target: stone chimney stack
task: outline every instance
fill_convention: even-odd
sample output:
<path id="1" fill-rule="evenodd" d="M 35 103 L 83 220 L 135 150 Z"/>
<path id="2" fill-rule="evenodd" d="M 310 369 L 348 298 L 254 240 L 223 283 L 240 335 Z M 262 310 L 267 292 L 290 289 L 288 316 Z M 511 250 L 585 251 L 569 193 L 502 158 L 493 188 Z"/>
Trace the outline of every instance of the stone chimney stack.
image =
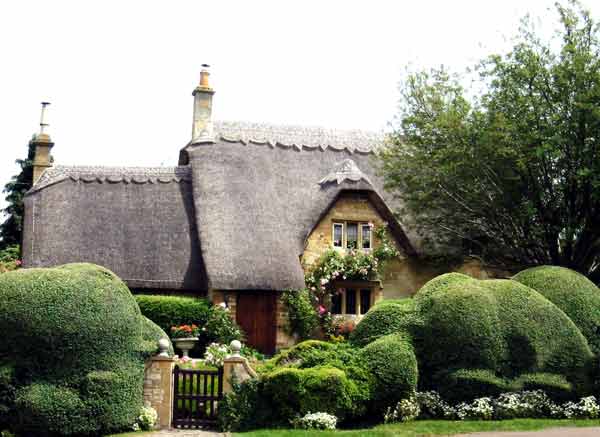
<path id="1" fill-rule="evenodd" d="M 50 136 L 45 132 L 45 129 L 48 125 L 46 117 L 47 106 L 51 103 L 47 102 L 42 102 L 42 106 L 40 124 L 40 132 L 32 139 L 32 143 L 35 147 L 35 153 L 33 163 L 33 183 L 35 184 L 46 168 L 52 167 L 52 159 L 50 153 L 50 151 L 54 144 L 51 140 Z"/>
<path id="2" fill-rule="evenodd" d="M 212 115 L 212 97 L 215 92 L 211 87 L 209 83 L 209 65 L 203 63 L 200 75 L 200 84 L 193 90 L 194 101 L 193 122 L 192 137 L 191 144 L 208 143 L 215 143 L 213 128 Z"/>

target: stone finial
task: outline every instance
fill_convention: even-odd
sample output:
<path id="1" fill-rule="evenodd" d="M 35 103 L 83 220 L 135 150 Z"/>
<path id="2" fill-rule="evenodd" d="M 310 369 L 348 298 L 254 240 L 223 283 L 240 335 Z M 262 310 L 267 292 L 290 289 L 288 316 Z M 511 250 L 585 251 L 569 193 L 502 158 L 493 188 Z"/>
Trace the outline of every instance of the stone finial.
<path id="1" fill-rule="evenodd" d="M 212 119 L 212 97 L 215 92 L 209 84 L 209 65 L 202 64 L 203 68 L 200 75 L 200 84 L 193 90 L 194 101 L 193 124 L 191 144 L 211 143 L 215 143 L 214 129 Z"/>
<path id="2" fill-rule="evenodd" d="M 169 349 L 170 343 L 168 339 L 163 337 L 158 342 L 159 352 L 158 356 L 168 358 L 169 356 Z"/>
<path id="3" fill-rule="evenodd" d="M 233 340 L 230 344 L 230 347 L 232 351 L 232 356 L 237 357 L 241 356 L 240 355 L 241 350 L 242 346 L 241 342 L 237 340 Z"/>

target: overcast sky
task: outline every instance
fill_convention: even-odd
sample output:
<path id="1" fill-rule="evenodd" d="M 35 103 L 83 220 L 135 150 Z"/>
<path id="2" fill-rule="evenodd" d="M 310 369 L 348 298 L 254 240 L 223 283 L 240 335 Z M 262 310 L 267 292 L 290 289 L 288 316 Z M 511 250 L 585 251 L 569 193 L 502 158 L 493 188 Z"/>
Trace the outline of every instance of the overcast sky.
<path id="1" fill-rule="evenodd" d="M 192 115 L 192 92 L 198 81 L 201 63 L 211 63 L 215 119 L 242 120 L 380 130 L 394 117 L 398 97 L 397 84 L 408 64 L 415 68 L 445 65 L 460 71 L 489 53 L 507 50 L 523 15 L 529 12 L 545 25 L 555 18 L 553 0 L 518 0 L 322 1 L 149 1 L 33 1 L 1 1 L 0 7 L 0 187 L 18 170 L 13 160 L 24 156 L 29 138 L 38 130 L 40 101 L 50 100 L 49 120 L 56 164 L 152 166 L 177 164 L 178 150 L 190 140 Z M 600 7 L 592 11 L 597 18 Z"/>

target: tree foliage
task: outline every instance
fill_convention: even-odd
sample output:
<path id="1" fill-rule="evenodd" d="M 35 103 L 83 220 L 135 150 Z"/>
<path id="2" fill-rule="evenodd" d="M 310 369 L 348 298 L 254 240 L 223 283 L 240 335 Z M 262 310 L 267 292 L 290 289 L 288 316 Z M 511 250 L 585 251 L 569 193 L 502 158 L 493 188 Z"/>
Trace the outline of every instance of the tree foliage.
<path id="1" fill-rule="evenodd" d="M 1 211 L 6 215 L 4 222 L 0 224 L 0 250 L 11 246 L 21 244 L 22 226 L 24 210 L 23 198 L 25 194 L 32 186 L 33 172 L 33 161 L 35 153 L 35 147 L 31 141 L 28 145 L 28 153 L 26 159 L 17 159 L 16 163 L 21 169 L 20 173 L 12 177 L 10 181 L 5 186 L 2 192 L 6 194 L 5 200 L 9 205 Z"/>
<path id="2" fill-rule="evenodd" d="M 508 54 L 491 56 L 479 64 L 474 89 L 484 90 L 479 92 L 463 87 L 465 77 L 450 74 L 443 68 L 409 74 L 401 86 L 400 126 L 392 135 L 392 145 L 380 155 L 386 186 L 403 201 L 403 213 L 412 217 L 429 251 L 454 247 L 463 255 L 479 255 L 487 261 L 515 267 L 542 264 L 562 265 L 580 271 L 596 281 L 600 280 L 600 55 L 599 28 L 586 10 L 574 1 L 567 5 L 556 4 L 560 26 L 554 37 L 545 42 L 526 18 L 514 46 Z"/>

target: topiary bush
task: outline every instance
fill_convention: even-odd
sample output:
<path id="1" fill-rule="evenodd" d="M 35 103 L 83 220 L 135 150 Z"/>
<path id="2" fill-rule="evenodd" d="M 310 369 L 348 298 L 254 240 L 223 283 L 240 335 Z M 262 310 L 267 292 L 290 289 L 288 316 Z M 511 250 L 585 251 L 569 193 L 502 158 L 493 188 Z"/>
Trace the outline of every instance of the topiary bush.
<path id="1" fill-rule="evenodd" d="M 144 363 L 146 358 L 157 351 L 156 337 L 165 336 L 154 324 L 142 316 L 135 300 L 125 284 L 109 270 L 90 264 L 70 264 L 54 268 L 42 269 L 24 269 L 0 275 L 0 330 L 5 334 L 0 346 L 0 368 L 10 368 L 10 379 L 15 391 L 14 405 L 18 415 L 12 418 L 11 428 L 17 428 L 21 435 L 28 436 L 101 434 L 126 429 L 131 426 L 141 409 Z"/>
<path id="2" fill-rule="evenodd" d="M 287 367 L 279 369 L 264 376 L 264 390 L 262 395 L 269 399 L 272 409 L 272 418 L 277 421 L 276 425 L 287 425 L 296 415 L 304 415 L 310 412 L 319 411 L 330 413 L 342 420 L 348 416 L 354 414 L 357 407 L 355 400 L 361 397 L 357 386 L 342 370 L 331 367 L 318 367 L 303 369 L 291 368 Z"/>
<path id="3" fill-rule="evenodd" d="M 405 299 L 401 301 L 392 301 L 379 303 L 369 310 L 362 320 L 358 324 L 349 336 L 349 341 L 356 346 L 363 346 L 379 338 L 389 334 L 403 332 L 410 333 L 416 337 L 420 331 L 419 327 L 423 322 L 416 311 L 413 299 Z"/>
<path id="4" fill-rule="evenodd" d="M 422 336 L 423 341 L 418 350 L 421 376 L 423 381 L 439 381 L 439 377 L 448 369 L 485 369 L 502 379 L 513 379 L 522 374 L 535 373 L 548 373 L 562 375 L 580 391 L 588 389 L 587 366 L 592 356 L 587 342 L 575 324 L 556 306 L 534 290 L 515 281 L 507 280 L 476 280 L 467 276 L 453 273 L 441 276 L 427 283 L 415 296 L 417 309 L 424 321 Z M 480 395 L 473 391 L 471 398 Z"/>
<path id="5" fill-rule="evenodd" d="M 515 275 L 513 279 L 537 291 L 566 313 L 586 338 L 592 350 L 597 355 L 600 351 L 600 289 L 592 282 L 582 274 L 566 268 L 555 266 L 541 266 L 525 270 Z"/>
<path id="6" fill-rule="evenodd" d="M 469 401 L 481 397 L 494 397 L 509 390 L 509 386 L 507 381 L 495 375 L 492 371 L 485 369 L 459 369 L 454 371 L 447 371 L 441 372 L 433 378 L 435 382 L 437 389 L 444 399 L 450 400 L 455 402 L 460 401 Z"/>
<path id="7" fill-rule="evenodd" d="M 373 391 L 373 401 L 372 410 L 383 413 L 387 407 L 393 406 L 403 398 L 407 398 L 415 392 L 418 380 L 418 367 L 414 350 L 409 338 L 399 334 L 391 334 L 380 338 L 364 347 L 360 353 L 365 363 L 367 368 L 374 378 Z"/>
<path id="8" fill-rule="evenodd" d="M 523 374 L 513 383 L 512 388 L 513 391 L 522 391 L 543 390 L 552 400 L 562 401 L 574 399 L 576 396 L 573 386 L 565 377 L 561 375 L 542 373 L 533 373 L 531 374 Z"/>

